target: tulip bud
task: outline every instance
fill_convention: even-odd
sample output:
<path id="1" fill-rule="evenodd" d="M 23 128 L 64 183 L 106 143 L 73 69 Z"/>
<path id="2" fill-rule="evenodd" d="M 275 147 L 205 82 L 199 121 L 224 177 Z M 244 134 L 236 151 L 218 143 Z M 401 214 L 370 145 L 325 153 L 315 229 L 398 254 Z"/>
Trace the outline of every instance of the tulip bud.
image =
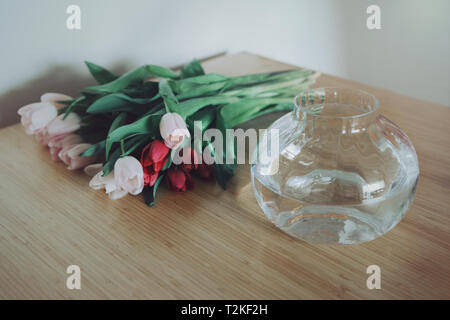
<path id="1" fill-rule="evenodd" d="M 161 118 L 160 125 L 160 132 L 163 139 L 167 147 L 171 149 L 175 149 L 179 147 L 183 141 L 185 136 L 190 137 L 190 133 L 183 118 L 177 113 L 167 113 Z"/>
<path id="2" fill-rule="evenodd" d="M 158 140 L 154 140 L 143 149 L 141 155 L 141 164 L 143 168 L 144 174 L 144 179 L 145 185 L 152 186 L 154 185 L 159 175 L 160 170 L 162 169 L 167 162 L 169 158 L 169 152 L 170 150 L 165 144 Z"/>
<path id="3" fill-rule="evenodd" d="M 70 134 L 66 135 L 61 135 L 53 137 L 49 140 L 48 145 L 50 149 L 50 153 L 53 160 L 56 161 L 61 161 L 61 160 L 58 155 L 61 151 L 63 149 L 66 147 L 71 146 L 82 143 L 82 140 L 80 136 L 75 134 Z"/>
<path id="4" fill-rule="evenodd" d="M 55 107 L 51 103 L 47 102 L 42 102 L 38 103 L 33 103 L 25 106 L 19 109 L 18 113 L 21 117 L 21 123 L 25 128 L 27 134 L 35 134 L 47 126 L 57 115 L 57 111 Z"/>
<path id="5" fill-rule="evenodd" d="M 87 143 L 81 143 L 83 144 L 71 145 L 64 148 L 59 152 L 58 157 L 67 165 L 69 170 L 73 170 L 83 168 L 88 165 L 92 163 L 96 160 L 97 156 L 85 157 L 81 156 L 81 153 L 90 147 L 92 145 Z"/>
<path id="6" fill-rule="evenodd" d="M 131 156 L 126 156 L 118 159 L 115 163 L 114 168 L 114 172 L 115 182 L 117 186 L 133 195 L 136 195 L 142 192 L 144 185 L 144 179 L 143 168 L 138 160 Z"/>
<path id="7" fill-rule="evenodd" d="M 70 113 L 67 118 L 63 120 L 64 115 L 62 114 L 58 116 L 53 120 L 45 127 L 37 132 L 35 135 L 36 140 L 43 145 L 48 145 L 51 139 L 57 137 L 64 136 L 74 132 L 80 128 L 80 117 L 74 113 Z"/>
<path id="8" fill-rule="evenodd" d="M 180 168 L 175 167 L 171 167 L 167 172 L 166 177 L 166 181 L 169 187 L 172 191 L 180 193 L 185 191 L 188 189 L 192 189 L 194 186 L 192 178 L 189 174 Z"/>

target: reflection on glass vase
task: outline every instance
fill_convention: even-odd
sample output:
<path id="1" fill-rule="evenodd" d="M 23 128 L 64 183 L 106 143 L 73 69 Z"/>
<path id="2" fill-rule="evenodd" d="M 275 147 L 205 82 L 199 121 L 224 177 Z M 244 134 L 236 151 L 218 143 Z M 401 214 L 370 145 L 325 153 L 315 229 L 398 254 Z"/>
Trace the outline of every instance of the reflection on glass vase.
<path id="1" fill-rule="evenodd" d="M 400 128 L 377 112 L 378 102 L 374 96 L 362 91 L 345 88 L 318 88 L 299 94 L 295 99 L 295 107 L 292 113 L 287 114 L 276 121 L 267 129 L 279 129 L 279 150 L 277 154 L 271 154 L 268 161 L 257 161 L 251 167 L 253 188 L 259 204 L 269 219 L 278 227 L 292 236 L 314 243 L 338 244 L 354 244 L 372 240 L 386 233 L 400 221 L 411 204 L 415 193 L 419 172 L 417 157 L 413 145 Z M 254 155 L 270 150 L 271 134 L 265 134 L 259 143 Z M 279 169 L 273 174 L 267 175 L 268 169 L 276 161 Z"/>

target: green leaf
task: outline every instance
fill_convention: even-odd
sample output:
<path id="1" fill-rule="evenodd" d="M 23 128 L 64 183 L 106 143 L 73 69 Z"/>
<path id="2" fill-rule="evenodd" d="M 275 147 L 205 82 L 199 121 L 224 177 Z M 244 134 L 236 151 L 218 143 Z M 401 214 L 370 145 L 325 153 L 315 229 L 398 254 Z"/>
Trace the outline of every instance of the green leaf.
<path id="1" fill-rule="evenodd" d="M 106 140 L 103 140 L 93 145 L 87 149 L 82 153 L 81 152 L 81 156 L 86 157 L 88 157 L 100 154 L 105 151 L 105 146 Z"/>
<path id="2" fill-rule="evenodd" d="M 306 74 L 305 76 L 293 78 L 284 79 L 281 81 L 271 81 L 271 82 L 254 85 L 228 91 L 223 93 L 225 95 L 241 96 L 254 97 L 258 95 L 263 93 L 282 89 L 291 87 L 296 86 L 308 80 L 307 79 Z"/>
<path id="3" fill-rule="evenodd" d="M 162 79 L 159 83 L 159 93 L 160 95 L 163 99 L 165 106 L 167 112 L 174 112 L 179 113 L 178 110 L 178 105 L 177 107 L 178 101 L 174 94 L 167 80 L 168 79 Z"/>
<path id="4" fill-rule="evenodd" d="M 209 97 L 198 98 L 192 99 L 181 102 L 178 105 L 179 112 L 181 116 L 185 119 L 189 116 L 195 113 L 201 109 L 207 106 L 212 105 L 218 105 L 235 102 L 239 101 L 239 97 L 225 96 L 213 96 Z"/>
<path id="5" fill-rule="evenodd" d="M 121 154 L 122 158 L 124 156 L 126 156 L 132 153 L 137 149 L 142 146 L 150 142 L 151 138 L 150 136 L 146 135 L 141 135 L 138 137 L 140 137 L 134 145 L 124 145 L 125 152 L 122 152 Z"/>
<path id="6" fill-rule="evenodd" d="M 291 95 L 294 96 L 301 90 L 296 89 L 296 86 L 313 84 L 317 74 L 310 70 L 302 70 L 294 70 L 241 76 L 229 78 L 221 75 L 209 74 L 201 76 L 179 80 L 169 82 L 178 100 L 182 100 L 197 97 L 221 94 L 228 95 L 252 97 L 256 95 L 264 97 L 277 96 L 281 95 L 286 96 L 283 91 L 290 90 L 299 90 Z"/>
<path id="7" fill-rule="evenodd" d="M 62 100 L 56 101 L 56 103 L 63 104 L 66 106 L 68 106 L 72 104 L 76 99 L 70 99 L 68 100 Z M 61 108 L 57 109 L 60 110 Z M 65 107 L 61 107 L 63 108 Z"/>
<path id="8" fill-rule="evenodd" d="M 64 115 L 63 120 L 67 118 L 67 117 L 76 107 L 83 106 L 84 104 L 83 102 L 87 99 L 83 96 L 74 100 L 66 109 Z"/>
<path id="9" fill-rule="evenodd" d="M 108 132 L 108 136 L 115 130 L 119 127 L 123 125 L 126 121 L 127 117 L 127 113 L 125 112 L 121 112 L 114 120 L 111 125 Z M 112 144 L 109 144 L 105 142 L 105 156 L 107 160 Z"/>
<path id="10" fill-rule="evenodd" d="M 189 117 L 187 118 L 186 122 L 188 126 L 192 130 L 194 130 L 194 123 L 197 121 L 201 121 L 202 127 L 202 133 L 212 124 L 216 117 L 216 108 L 214 107 L 206 107 L 195 113 Z"/>
<path id="11" fill-rule="evenodd" d="M 241 99 L 237 102 L 224 105 L 220 108 L 218 117 L 218 121 L 221 121 L 224 125 L 225 128 L 232 128 L 253 118 L 262 110 L 266 108 L 271 105 L 276 105 L 283 104 L 284 108 L 286 104 L 290 104 L 292 107 L 292 97 L 285 98 L 281 97 L 281 98 L 276 97 L 274 98 L 245 98 Z"/>
<path id="12" fill-rule="evenodd" d="M 192 88 L 176 95 L 177 99 L 179 100 L 183 100 L 191 98 L 195 98 L 205 96 L 209 96 L 219 94 L 223 89 L 226 84 L 226 80 L 225 82 L 217 82 L 209 84 L 201 85 L 192 85 Z"/>
<path id="13" fill-rule="evenodd" d="M 103 164 L 103 172 L 102 176 L 107 176 L 114 168 L 115 163 L 119 158 L 121 154 L 121 150 L 120 148 L 116 148 L 110 155 L 109 159 Z"/>
<path id="14" fill-rule="evenodd" d="M 208 84 L 216 82 L 223 81 L 230 79 L 230 78 L 224 75 L 219 74 L 215 73 L 208 73 L 208 74 L 197 76 L 175 81 L 176 82 L 180 85 L 185 84 Z"/>
<path id="15" fill-rule="evenodd" d="M 167 161 L 161 170 L 161 172 L 163 172 L 170 168 L 172 164 L 172 160 L 174 157 L 175 150 L 173 148 L 170 153 L 170 155 Z"/>
<path id="16" fill-rule="evenodd" d="M 217 181 L 221 187 L 225 190 L 226 190 L 228 182 L 229 182 L 234 175 L 237 165 L 235 164 L 216 164 L 215 162 L 214 166 L 215 176 Z"/>
<path id="17" fill-rule="evenodd" d="M 220 159 L 220 155 L 216 152 L 213 145 L 210 141 L 206 141 L 206 145 L 209 149 L 214 159 L 214 163 L 215 177 L 220 186 L 225 190 L 228 182 L 234 175 L 235 170 L 237 166 L 236 161 L 230 164 L 226 164 L 226 151 L 222 153 L 222 159 Z M 226 143 L 223 148 L 226 149 Z M 234 159 L 235 160 L 235 156 Z"/>
<path id="18" fill-rule="evenodd" d="M 308 77 L 315 72 L 307 69 L 295 69 L 293 70 L 289 70 L 274 72 L 257 74 L 253 74 L 241 76 L 234 77 L 229 79 L 228 88 L 237 88 L 252 87 L 260 84 L 278 82 L 285 81 L 302 78 L 303 79 Z"/>
<path id="19" fill-rule="evenodd" d="M 109 94 L 98 99 L 87 109 L 87 113 L 96 113 L 115 112 L 119 111 L 138 112 L 136 111 L 142 112 L 146 111 L 140 105 L 148 104 L 158 99 L 160 96 L 155 96 L 151 98 L 132 98 L 122 93 L 112 93 L 114 94 Z"/>
<path id="20" fill-rule="evenodd" d="M 146 80 L 136 85 L 132 85 L 120 91 L 130 97 L 135 98 L 152 98 L 156 99 L 155 96 L 158 95 L 159 85 L 159 81 L 150 81 Z"/>
<path id="21" fill-rule="evenodd" d="M 103 165 L 103 176 L 107 176 L 114 168 L 115 163 L 117 159 L 121 157 L 122 153 L 122 151 L 120 147 L 118 147 L 110 154 L 109 158 Z M 141 143 L 141 142 L 143 138 L 142 136 L 135 136 L 125 141 L 124 146 L 125 150 L 128 150 L 137 144 Z"/>
<path id="22" fill-rule="evenodd" d="M 99 84 L 105 84 L 115 80 L 119 77 L 108 70 L 100 66 L 95 64 L 88 61 L 85 61 L 86 66 L 88 67 L 89 71 L 91 74 Z"/>
<path id="23" fill-rule="evenodd" d="M 159 134 L 159 123 L 162 116 L 162 112 L 158 112 L 157 114 L 153 114 L 145 116 L 131 124 L 120 127 L 115 130 L 109 134 L 108 139 L 113 142 L 117 142 L 123 139 L 128 138 L 135 135 L 142 134 L 154 134 L 156 130 Z"/>
<path id="24" fill-rule="evenodd" d="M 229 79 L 228 77 L 218 74 L 213 73 L 209 73 L 209 74 L 188 78 L 180 80 L 175 80 L 171 81 L 171 86 L 174 92 L 178 94 L 179 93 L 183 93 L 193 89 L 201 85 L 207 85 L 219 82 L 223 84 Z"/>
<path id="25" fill-rule="evenodd" d="M 69 106 L 77 100 L 75 99 L 69 99 L 71 100 L 57 101 L 58 103 L 62 103 L 65 105 L 62 107 L 58 108 L 57 113 L 59 114 L 57 115 L 64 114 Z"/>
<path id="26" fill-rule="evenodd" d="M 216 119 L 216 128 L 220 130 L 224 138 L 223 145 L 223 149 L 220 153 L 215 150 L 213 144 L 209 141 L 206 142 L 206 145 L 210 150 L 214 158 L 214 164 L 215 176 L 217 181 L 221 187 L 225 190 L 228 182 L 234 175 L 234 173 L 237 167 L 236 148 L 236 138 L 234 135 L 230 136 L 226 135 L 226 129 L 231 128 L 229 123 L 225 122 L 221 110 L 225 107 L 223 106 L 216 110 L 217 114 Z M 226 163 L 227 159 L 228 158 L 232 159 L 232 163 Z"/>
<path id="27" fill-rule="evenodd" d="M 119 127 L 113 131 L 109 134 L 106 143 L 106 149 L 110 148 L 114 142 L 119 142 L 120 140 L 130 138 L 134 136 L 144 134 L 148 134 L 152 137 L 155 137 L 159 132 L 159 123 L 163 113 L 162 111 L 142 117 L 133 123 L 123 126 Z"/>
<path id="28" fill-rule="evenodd" d="M 112 133 L 114 130 L 123 125 L 126 121 L 127 117 L 127 113 L 126 112 L 122 112 L 116 116 L 111 125 L 108 132 L 108 135 Z"/>
<path id="29" fill-rule="evenodd" d="M 204 70 L 200 63 L 197 59 L 194 59 L 194 60 L 187 64 L 183 67 L 180 74 L 182 79 L 198 76 L 203 75 L 205 74 Z"/>
<path id="30" fill-rule="evenodd" d="M 171 87 L 178 100 L 182 100 L 190 98 L 206 96 L 214 95 L 219 93 L 223 90 L 226 85 L 229 78 L 221 75 L 215 74 L 208 74 L 206 75 L 183 79 L 184 80 L 174 80 L 168 81 Z"/>
<path id="31" fill-rule="evenodd" d="M 144 187 L 142 194 L 143 193 L 144 202 L 150 207 L 152 207 L 155 203 L 156 192 L 158 187 L 162 180 L 164 176 L 162 173 L 157 179 L 155 183 L 152 187 L 148 186 Z"/>
<path id="32" fill-rule="evenodd" d="M 103 93 L 116 93 L 124 89 L 133 83 L 137 83 L 142 82 L 145 78 L 150 77 L 159 77 L 164 78 L 177 79 L 178 77 L 177 73 L 169 69 L 160 66 L 152 65 L 146 65 L 139 68 L 129 72 L 121 76 L 115 80 L 105 84 L 98 86 L 88 87 L 86 90 L 94 92 Z"/>

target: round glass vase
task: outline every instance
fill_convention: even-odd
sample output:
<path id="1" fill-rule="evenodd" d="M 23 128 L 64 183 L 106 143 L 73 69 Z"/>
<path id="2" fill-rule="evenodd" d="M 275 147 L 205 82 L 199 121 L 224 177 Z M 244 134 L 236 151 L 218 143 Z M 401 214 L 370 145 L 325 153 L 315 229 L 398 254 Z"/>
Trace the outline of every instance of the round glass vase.
<path id="1" fill-rule="evenodd" d="M 300 93 L 296 98 L 294 110 L 274 122 L 262 137 L 253 155 L 254 159 L 251 169 L 252 184 L 258 202 L 268 218 L 278 227 L 292 236 L 313 243 L 338 244 L 355 244 L 372 240 L 386 233 L 400 221 L 411 204 L 414 196 L 419 174 L 417 155 L 411 142 L 398 126 L 378 113 L 378 101 L 374 96 L 363 91 L 345 88 L 319 88 Z M 269 152 L 272 145 L 277 145 L 274 152 Z"/>

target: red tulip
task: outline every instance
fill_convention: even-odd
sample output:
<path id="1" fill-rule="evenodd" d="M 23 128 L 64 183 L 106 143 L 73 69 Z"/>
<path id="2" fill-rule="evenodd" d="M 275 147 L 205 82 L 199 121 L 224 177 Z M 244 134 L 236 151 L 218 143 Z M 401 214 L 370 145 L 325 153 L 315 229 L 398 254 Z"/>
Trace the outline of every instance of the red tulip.
<path id="1" fill-rule="evenodd" d="M 177 192 L 179 193 L 184 192 L 188 189 L 193 189 L 194 186 L 192 178 L 188 172 L 179 167 L 172 167 L 167 171 L 166 178 L 166 182 L 169 187 L 172 191 Z"/>
<path id="2" fill-rule="evenodd" d="M 200 177 L 204 179 L 208 179 L 209 180 L 214 178 L 214 167 L 213 165 L 209 165 L 205 163 L 201 162 L 203 163 L 199 164 L 195 172 Z"/>
<path id="3" fill-rule="evenodd" d="M 154 185 L 158 177 L 159 173 L 166 163 L 168 161 L 170 149 L 162 142 L 158 140 L 154 140 L 144 148 L 141 154 L 141 164 L 143 168 L 144 174 L 144 181 L 145 185 L 152 186 Z"/>

